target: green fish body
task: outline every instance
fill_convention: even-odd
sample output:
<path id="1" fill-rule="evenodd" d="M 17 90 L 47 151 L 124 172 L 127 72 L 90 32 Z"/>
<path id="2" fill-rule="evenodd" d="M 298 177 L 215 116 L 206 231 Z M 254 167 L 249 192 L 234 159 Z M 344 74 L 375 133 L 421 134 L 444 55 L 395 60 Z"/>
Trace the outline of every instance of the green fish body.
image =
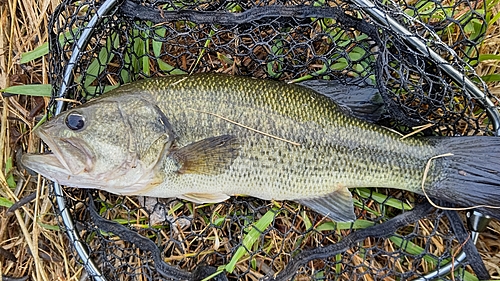
<path id="1" fill-rule="evenodd" d="M 482 137 L 402 138 L 400 134 L 349 115 L 330 98 L 305 87 L 273 81 L 213 74 L 199 74 L 190 76 L 173 76 L 143 80 L 122 86 L 84 105 L 65 112 L 41 127 L 37 132 L 55 154 L 25 155 L 22 160 L 25 166 L 61 184 L 83 188 L 96 188 L 118 194 L 181 198 L 199 203 L 220 202 L 234 195 L 247 195 L 265 199 L 297 201 L 336 221 L 351 221 L 355 219 L 350 188 L 361 187 L 378 187 L 402 189 L 422 194 L 424 189 L 430 197 L 453 202 L 466 207 L 477 205 L 499 205 L 500 186 L 500 147 L 498 138 Z"/>

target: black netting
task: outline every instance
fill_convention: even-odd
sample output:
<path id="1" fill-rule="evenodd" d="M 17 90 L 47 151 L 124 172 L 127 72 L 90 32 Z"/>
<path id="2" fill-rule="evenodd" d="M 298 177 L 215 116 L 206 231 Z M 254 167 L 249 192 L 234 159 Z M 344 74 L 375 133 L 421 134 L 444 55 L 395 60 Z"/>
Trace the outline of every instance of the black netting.
<path id="1" fill-rule="evenodd" d="M 376 86 L 389 110 L 378 123 L 406 133 L 412 131 L 411 126 L 431 124 L 422 134 L 457 135 L 495 134 L 495 126 L 488 112 L 492 108 L 487 90 L 473 70 L 478 61 L 478 44 L 485 34 L 484 2 L 466 0 L 446 3 L 438 1 L 378 1 L 371 7 L 364 2 L 306 1 L 142 1 L 124 0 L 104 9 L 111 1 L 64 1 L 52 17 L 51 30 L 50 75 L 55 97 L 64 97 L 80 103 L 122 84 L 147 77 L 202 72 L 217 72 L 297 82 L 308 80 L 334 80 L 363 87 Z M 233 198 L 223 203 L 200 206 L 177 200 L 157 200 L 152 202 L 143 198 L 130 198 L 95 192 L 91 201 L 85 191 L 64 188 L 65 207 L 60 212 L 69 211 L 82 242 L 88 250 L 91 259 L 82 261 L 87 265 L 93 262 L 100 273 L 109 280 L 160 280 L 173 267 L 194 279 L 201 279 L 234 262 L 234 271 L 222 273 L 230 280 L 251 280 L 293 277 L 298 280 L 411 280 L 441 268 L 458 258 L 465 242 L 462 234 L 450 226 L 450 214 L 437 210 L 397 227 L 397 231 L 378 236 L 384 225 L 419 203 L 414 194 L 398 191 L 355 189 L 357 222 L 353 224 L 334 223 L 296 203 L 263 201 L 253 198 Z M 133 234 L 123 230 L 108 231 L 89 214 L 89 204 L 95 205 L 100 215 L 153 241 L 156 251 L 141 242 L 131 243 Z M 465 260 L 441 280 L 471 280 L 472 276 L 481 276 L 482 262 Z M 475 84 L 484 95 L 471 94 L 468 84 Z M 261 230 L 255 224 L 270 217 L 272 221 Z M 357 240 L 344 240 L 357 231 L 362 234 Z M 347 248 L 334 249 L 343 240 Z M 392 20 L 408 30 L 403 32 Z M 155 258 L 157 249 L 163 262 Z M 443 58 L 438 61 L 431 51 Z M 459 77 L 449 72 L 451 67 Z M 373 11 L 384 12 L 377 16 Z M 319 253 L 320 249 L 331 252 Z"/>

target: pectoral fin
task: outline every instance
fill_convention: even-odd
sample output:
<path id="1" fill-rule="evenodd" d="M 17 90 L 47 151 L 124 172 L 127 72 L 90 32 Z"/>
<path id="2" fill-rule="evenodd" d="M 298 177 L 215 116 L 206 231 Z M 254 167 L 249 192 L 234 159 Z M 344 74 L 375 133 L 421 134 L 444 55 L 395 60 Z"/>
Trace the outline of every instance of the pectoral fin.
<path id="1" fill-rule="evenodd" d="M 201 140 L 190 144 L 173 151 L 169 155 L 177 164 L 179 168 L 177 172 L 181 174 L 196 174 L 215 175 L 220 174 L 227 170 L 238 155 L 240 147 L 236 137 L 231 135 L 221 135 L 223 136 L 212 137 Z"/>
<path id="2" fill-rule="evenodd" d="M 177 197 L 183 199 L 199 204 L 208 203 L 216 203 L 221 202 L 227 200 L 230 196 L 227 195 L 222 193 L 187 193 Z"/>
<path id="3" fill-rule="evenodd" d="M 340 222 L 347 222 L 354 221 L 356 218 L 354 212 L 352 195 L 348 189 L 344 187 L 342 187 L 334 192 L 321 197 L 295 200 L 301 204 L 306 206 L 319 213 L 326 216 L 335 221 Z"/>

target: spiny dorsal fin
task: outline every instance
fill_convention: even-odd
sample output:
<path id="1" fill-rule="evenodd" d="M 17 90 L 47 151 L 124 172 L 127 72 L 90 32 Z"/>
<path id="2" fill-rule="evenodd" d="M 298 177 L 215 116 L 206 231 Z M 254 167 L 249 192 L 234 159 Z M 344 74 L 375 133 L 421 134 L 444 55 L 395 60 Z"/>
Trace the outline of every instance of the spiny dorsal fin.
<path id="1" fill-rule="evenodd" d="M 384 102 L 382 96 L 369 79 L 353 78 L 355 79 L 348 79 L 344 82 L 337 80 L 309 80 L 298 83 L 300 85 L 311 89 L 329 98 L 339 105 L 340 107 L 345 113 L 372 123 L 376 122 L 382 119 L 386 111 Z"/>
<path id="2" fill-rule="evenodd" d="M 199 174 L 214 175 L 222 173 L 228 169 L 238 154 L 240 147 L 236 137 L 231 135 L 221 135 L 223 136 L 212 137 L 201 140 L 187 145 L 171 152 L 168 156 L 178 163 L 179 169 L 177 172 L 183 174 Z"/>
<path id="3" fill-rule="evenodd" d="M 336 191 L 321 197 L 295 200 L 301 204 L 304 205 L 321 214 L 328 217 L 333 220 L 339 222 L 350 222 L 356 219 L 354 212 L 352 195 L 348 189 L 343 186 Z"/>

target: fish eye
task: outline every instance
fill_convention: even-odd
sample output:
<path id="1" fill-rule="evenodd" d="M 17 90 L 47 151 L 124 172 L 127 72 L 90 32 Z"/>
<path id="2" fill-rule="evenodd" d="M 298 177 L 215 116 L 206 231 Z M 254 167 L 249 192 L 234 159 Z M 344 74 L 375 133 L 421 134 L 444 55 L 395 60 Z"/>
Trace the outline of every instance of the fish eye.
<path id="1" fill-rule="evenodd" d="M 75 131 L 83 128 L 85 124 L 85 119 L 83 115 L 79 113 L 74 112 L 69 114 L 68 114 L 65 120 L 65 123 L 68 128 Z"/>

